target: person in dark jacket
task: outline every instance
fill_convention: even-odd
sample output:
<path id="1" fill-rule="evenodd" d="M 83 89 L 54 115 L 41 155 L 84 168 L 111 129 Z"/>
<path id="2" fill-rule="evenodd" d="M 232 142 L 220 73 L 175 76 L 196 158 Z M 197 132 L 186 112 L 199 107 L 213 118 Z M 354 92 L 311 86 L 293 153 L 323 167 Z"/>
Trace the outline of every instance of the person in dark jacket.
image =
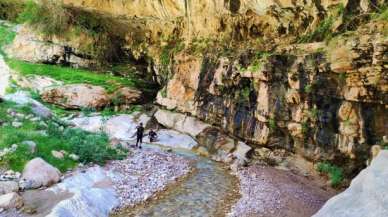
<path id="1" fill-rule="evenodd" d="M 157 136 L 156 132 L 151 129 L 148 135 L 149 135 L 149 139 L 151 143 L 156 141 Z"/>
<path id="2" fill-rule="evenodd" d="M 144 130 L 143 123 L 140 123 L 136 128 L 137 131 L 136 132 L 137 139 L 136 143 L 136 147 L 139 147 L 140 149 L 142 148 L 141 144 L 142 146 L 142 139 L 144 134 Z"/>

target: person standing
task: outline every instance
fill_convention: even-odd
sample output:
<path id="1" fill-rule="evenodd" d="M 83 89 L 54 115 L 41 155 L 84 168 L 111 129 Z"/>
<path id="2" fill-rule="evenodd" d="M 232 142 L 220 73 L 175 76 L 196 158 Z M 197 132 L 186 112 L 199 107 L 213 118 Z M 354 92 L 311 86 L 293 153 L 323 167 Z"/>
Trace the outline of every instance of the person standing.
<path id="1" fill-rule="evenodd" d="M 137 139 L 136 143 L 136 147 L 139 147 L 140 149 L 142 148 L 141 144 L 142 146 L 142 141 L 144 133 L 144 130 L 143 123 L 140 123 L 136 128 L 137 131 L 136 132 Z"/>

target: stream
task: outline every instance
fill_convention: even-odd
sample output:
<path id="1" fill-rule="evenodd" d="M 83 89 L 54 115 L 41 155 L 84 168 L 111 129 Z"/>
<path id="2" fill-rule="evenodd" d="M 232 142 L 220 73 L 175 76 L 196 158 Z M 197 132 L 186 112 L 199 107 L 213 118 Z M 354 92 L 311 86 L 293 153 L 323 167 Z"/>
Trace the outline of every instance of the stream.
<path id="1" fill-rule="evenodd" d="M 223 165 L 185 150 L 174 149 L 173 152 L 179 155 L 194 161 L 194 171 L 182 181 L 171 187 L 154 199 L 144 204 L 133 207 L 123 209 L 111 216 L 114 217 L 126 217 L 130 216 L 143 217 L 159 216 L 178 217 L 183 217 L 187 216 L 194 217 L 206 217 L 225 216 L 229 211 L 231 206 L 239 197 L 237 185 L 237 178 L 230 174 L 227 169 Z M 144 148 L 158 148 L 154 146 L 145 145 Z"/>

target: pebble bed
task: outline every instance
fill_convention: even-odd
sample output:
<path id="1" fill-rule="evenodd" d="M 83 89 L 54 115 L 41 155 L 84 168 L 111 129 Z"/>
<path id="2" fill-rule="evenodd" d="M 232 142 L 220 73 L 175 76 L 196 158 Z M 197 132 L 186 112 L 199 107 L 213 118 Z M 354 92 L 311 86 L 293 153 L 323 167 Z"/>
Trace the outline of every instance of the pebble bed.
<path id="1" fill-rule="evenodd" d="M 113 161 L 106 167 L 110 170 L 113 171 L 114 175 L 112 179 L 114 188 L 118 194 L 119 199 L 121 203 L 120 207 L 134 206 L 149 199 L 158 192 L 165 190 L 167 186 L 176 182 L 180 178 L 190 173 L 192 169 L 190 160 L 184 158 L 172 153 L 162 151 L 158 149 L 151 149 L 145 148 L 141 150 L 136 149 L 133 153 L 133 156 L 121 161 Z"/>
<path id="2" fill-rule="evenodd" d="M 240 181 L 240 192 L 242 196 L 240 200 L 233 206 L 229 217 L 276 217 L 280 216 L 297 217 L 309 217 L 317 211 L 329 199 L 331 195 L 318 186 L 312 184 L 307 178 L 293 174 L 292 172 L 280 170 L 264 166 L 254 165 L 249 167 L 238 170 L 237 174 Z"/>

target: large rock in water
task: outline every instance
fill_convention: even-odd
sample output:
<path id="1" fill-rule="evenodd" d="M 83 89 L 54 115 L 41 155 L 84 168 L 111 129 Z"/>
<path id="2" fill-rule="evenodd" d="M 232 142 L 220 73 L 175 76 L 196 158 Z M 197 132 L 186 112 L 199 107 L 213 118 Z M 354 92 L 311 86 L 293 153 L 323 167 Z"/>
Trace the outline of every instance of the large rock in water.
<path id="1" fill-rule="evenodd" d="M 388 174 L 388 151 L 381 151 L 379 155 L 374 159 L 369 167 L 360 172 L 358 176 L 354 178 L 349 188 L 343 192 L 332 198 L 313 216 L 316 217 L 384 217 L 388 216 L 388 190 L 387 186 Z"/>
<path id="2" fill-rule="evenodd" d="M 95 86 L 86 84 L 70 84 L 44 91 L 42 94 L 42 99 L 47 102 L 71 109 L 90 108 L 100 108 L 105 106 L 110 103 L 110 99 L 108 94 L 104 88 L 99 86 Z"/>
<path id="3" fill-rule="evenodd" d="M 23 171 L 22 178 L 24 184 L 21 187 L 28 189 L 36 188 L 43 187 L 41 186 L 47 187 L 60 181 L 61 175 L 60 171 L 40 158 L 36 158 L 28 162 Z"/>
<path id="4" fill-rule="evenodd" d="M 175 148 L 181 148 L 191 150 L 198 146 L 197 142 L 191 137 L 185 134 L 172 130 L 160 130 L 157 132 L 158 136 L 157 140 L 155 143 L 163 146 Z"/>

